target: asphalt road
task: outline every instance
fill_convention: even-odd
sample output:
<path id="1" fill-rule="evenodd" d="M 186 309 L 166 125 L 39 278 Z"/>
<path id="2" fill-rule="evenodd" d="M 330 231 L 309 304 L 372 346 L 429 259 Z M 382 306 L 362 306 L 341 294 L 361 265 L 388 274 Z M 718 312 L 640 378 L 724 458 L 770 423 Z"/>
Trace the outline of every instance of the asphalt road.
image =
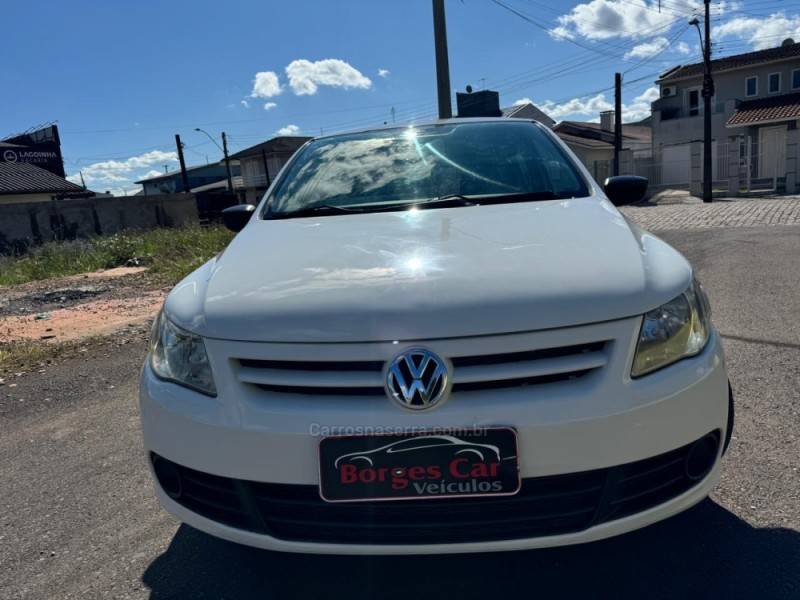
<path id="1" fill-rule="evenodd" d="M 800 598 L 800 379 L 800 226 L 668 232 L 662 235 L 690 257 L 713 300 L 715 321 L 724 337 L 737 404 L 737 431 L 725 463 L 723 479 L 713 497 L 681 515 L 632 534 L 587 545 L 546 550 L 481 555 L 368 558 L 285 555 L 256 550 L 217 540 L 176 522 L 156 506 L 141 449 L 136 399 L 136 377 L 144 352 L 144 341 L 95 347 L 52 368 L 8 379 L 0 391 L 0 598 L 289 598 L 296 597 L 375 598 L 477 598 L 581 596 L 610 597 Z"/>

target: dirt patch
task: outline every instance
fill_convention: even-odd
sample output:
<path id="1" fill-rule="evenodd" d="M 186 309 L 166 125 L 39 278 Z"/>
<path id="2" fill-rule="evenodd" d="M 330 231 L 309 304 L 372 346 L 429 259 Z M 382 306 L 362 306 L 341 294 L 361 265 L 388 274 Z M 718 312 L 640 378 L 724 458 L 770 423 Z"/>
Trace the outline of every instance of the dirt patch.
<path id="1" fill-rule="evenodd" d="M 62 304 L 73 303 L 101 294 L 109 289 L 101 287 L 93 287 L 83 286 L 85 287 L 64 288 L 53 290 L 49 290 L 42 293 L 28 296 L 21 299 L 22 302 L 26 301 L 35 304 L 46 305 L 56 303 Z"/>
<path id="2" fill-rule="evenodd" d="M 147 271 L 147 267 L 117 267 L 115 268 L 107 269 L 85 274 L 66 277 L 65 280 L 98 279 L 111 279 L 141 274 Z"/>
<path id="3" fill-rule="evenodd" d="M 4 317 L 42 313 L 81 304 L 89 300 L 112 299 L 119 299 L 138 295 L 141 290 L 150 290 L 157 287 L 149 281 L 144 268 L 138 267 L 124 267 L 80 275 L 37 281 L 19 285 L 0 287 L 0 327 Z"/>
<path id="4" fill-rule="evenodd" d="M 25 340 L 68 341 L 110 334 L 121 328 L 144 323 L 152 319 L 161 305 L 165 296 L 164 292 L 158 290 L 142 293 L 132 298 L 91 301 L 67 308 L 62 308 L 34 315 L 12 316 L 0 319 L 0 343 L 7 343 Z"/>
<path id="5" fill-rule="evenodd" d="M 144 324 L 152 319 L 168 291 L 150 281 L 142 267 L 123 267 L 109 270 L 0 288 L 0 344 L 11 344 L 19 342 L 41 341 L 49 343 L 74 341 L 107 335 L 119 330 Z"/>

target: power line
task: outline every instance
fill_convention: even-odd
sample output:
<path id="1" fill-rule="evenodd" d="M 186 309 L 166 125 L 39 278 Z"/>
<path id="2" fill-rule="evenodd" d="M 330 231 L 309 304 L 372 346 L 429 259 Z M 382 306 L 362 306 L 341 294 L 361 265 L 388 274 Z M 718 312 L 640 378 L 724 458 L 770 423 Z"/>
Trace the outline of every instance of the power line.
<path id="1" fill-rule="evenodd" d="M 684 27 L 680 28 L 678 32 L 668 39 L 661 50 L 657 51 L 656 53 L 644 59 L 639 63 L 624 71 L 623 74 L 628 73 L 648 63 L 665 52 L 668 49 L 684 34 L 689 27 L 687 23 Z"/>
<path id="2" fill-rule="evenodd" d="M 67 131 L 63 133 L 74 135 L 100 133 L 116 133 L 135 130 L 142 131 L 172 130 L 200 125 L 220 125 L 236 123 L 246 123 L 272 121 L 272 116 L 263 118 L 237 119 L 197 123 L 148 127 L 119 128 L 90 130 Z M 538 76 L 529 81 L 522 81 L 531 72 L 523 73 L 507 78 L 509 85 L 513 80 L 516 84 L 513 89 L 554 76 L 563 77 L 571 73 L 580 72 L 588 66 L 585 57 L 580 56 L 569 59 L 563 64 L 564 69 L 555 64 L 543 74 L 540 68 Z M 377 105 L 353 107 L 308 113 L 296 113 L 283 116 L 286 120 L 329 114 L 377 109 L 412 103 L 416 100 L 406 100 Z M 554 35 L 555 39 L 564 39 L 589 52 L 601 55 L 593 60 L 597 63 L 603 58 L 615 60 L 619 58 L 607 50 L 617 50 L 624 48 L 626 44 L 613 44 L 602 42 L 603 46 L 608 49 L 604 51 L 562 36 Z M 518 10 L 499 0 L 492 0 L 497 4 L 521 18 L 552 35 L 550 28 Z M 407 115 L 420 114 L 420 106 L 414 106 L 403 112 Z M 669 28 L 673 24 L 669 22 L 652 28 L 653 33 Z M 362 118 L 352 121 L 353 124 L 368 121 L 374 121 L 376 117 Z M 541 7 L 543 4 L 531 1 L 531 3 Z M 159 145 L 152 148 L 161 148 L 167 145 Z M 501 80 L 498 84 L 507 83 Z M 424 106 L 429 107 L 428 102 Z"/>
<path id="3" fill-rule="evenodd" d="M 550 81 L 587 71 L 607 62 L 622 59 L 619 54 L 646 40 L 642 35 L 649 33 L 654 37 L 660 32 L 668 31 L 674 24 L 676 19 L 667 17 L 668 21 L 653 27 L 636 32 L 638 39 L 615 43 L 599 41 L 599 47 L 567 38 L 553 33 L 551 28 L 500 0 L 491 0 L 496 4 L 558 40 L 566 41 L 595 56 L 587 58 L 583 53 L 547 67 L 530 70 L 502 79 L 491 85 L 504 93 L 509 93 L 541 81 Z M 150 130 L 173 129 L 198 125 L 208 125 L 273 121 L 272 117 L 251 119 L 242 119 L 147 128 L 133 128 L 67 132 L 71 134 L 116 132 L 135 130 Z M 297 113 L 283 116 L 287 121 L 300 117 L 378 109 L 413 103 L 414 99 L 377 105 L 355 107 L 310 113 Z M 397 116 L 401 119 L 425 118 L 432 114 L 430 102 L 421 105 L 413 106 L 397 111 Z M 325 126 L 325 130 L 332 131 L 339 127 L 350 127 L 384 120 L 382 115 L 371 115 L 349 120 L 338 124 Z M 658 53 L 631 66 L 626 73 L 656 60 Z M 247 139 L 264 139 L 259 134 L 241 134 L 233 137 L 246 143 Z M 541 7 L 546 5 L 528 0 L 532 4 Z M 316 128 L 304 130 L 316 134 Z M 163 148 L 168 145 L 158 145 L 150 148 Z M 677 39 L 682 33 L 678 32 L 672 39 Z M 629 31 L 620 35 L 632 35 Z M 552 9 L 548 7 L 553 12 L 559 12 Z"/>
<path id="4" fill-rule="evenodd" d="M 660 8 L 655 5 L 647 3 L 647 0 L 643 0 L 641 3 L 634 0 L 618 0 L 619 2 L 623 2 L 629 5 L 664 14 L 662 11 L 666 11 L 667 13 L 677 17 L 683 17 L 688 16 L 687 13 L 681 12 L 671 8 L 664 2 L 662 2 Z"/>
<path id="5" fill-rule="evenodd" d="M 150 131 L 171 130 L 185 128 L 193 128 L 197 126 L 203 126 L 226 125 L 234 123 L 247 123 L 256 122 L 273 121 L 274 117 L 260 117 L 262 118 L 238 119 L 226 120 L 207 122 L 199 122 L 179 124 L 164 125 L 149 127 L 138 127 L 116 128 L 89 130 L 64 131 L 61 133 L 72 135 L 110 133 L 119 133 L 131 131 Z M 321 111 L 317 111 L 313 113 L 296 113 L 282 116 L 287 120 L 300 118 L 322 114 L 330 114 L 377 108 L 389 108 L 392 106 L 407 104 L 418 101 L 418 99 L 397 101 L 385 104 L 366 106 L 359 106 Z"/>
<path id="6" fill-rule="evenodd" d="M 608 55 L 609 54 L 589 45 L 580 42 L 566 35 L 555 33 L 552 28 L 535 20 L 531 17 L 500 0 L 490 0 L 495 4 L 499 6 L 523 20 L 546 32 L 553 37 L 570 43 L 586 50 L 592 52 Z"/>

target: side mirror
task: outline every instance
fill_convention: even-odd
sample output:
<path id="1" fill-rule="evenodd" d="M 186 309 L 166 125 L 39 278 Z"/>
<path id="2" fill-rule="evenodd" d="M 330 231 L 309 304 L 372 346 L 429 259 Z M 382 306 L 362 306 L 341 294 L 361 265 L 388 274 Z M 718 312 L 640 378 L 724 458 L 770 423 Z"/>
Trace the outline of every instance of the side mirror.
<path id="1" fill-rule="evenodd" d="M 227 208 L 222 211 L 222 219 L 225 226 L 232 231 L 237 232 L 241 231 L 250 220 L 254 212 L 256 207 L 250 204 L 239 204 Z"/>
<path id="2" fill-rule="evenodd" d="M 627 175 L 625 176 L 614 176 L 606 179 L 603 186 L 606 195 L 611 202 L 616 206 L 623 206 L 637 202 L 644 198 L 648 187 L 648 180 L 643 177 Z"/>

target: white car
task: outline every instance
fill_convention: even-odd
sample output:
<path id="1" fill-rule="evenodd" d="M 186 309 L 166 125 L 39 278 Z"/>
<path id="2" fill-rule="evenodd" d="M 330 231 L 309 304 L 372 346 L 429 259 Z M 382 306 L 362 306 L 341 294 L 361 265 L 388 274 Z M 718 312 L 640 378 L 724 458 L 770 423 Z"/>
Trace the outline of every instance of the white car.
<path id="1" fill-rule="evenodd" d="M 641 200 L 648 182 L 636 177 L 609 178 L 601 190 L 571 151 L 550 131 L 536 122 L 511 119 L 453 119 L 317 138 L 299 150 L 275 180 L 258 207 L 243 205 L 226 210 L 225 223 L 239 232 L 226 250 L 183 280 L 171 291 L 154 325 L 150 351 L 141 375 L 140 398 L 144 442 L 158 498 L 166 510 L 197 529 L 236 542 L 279 551 L 350 554 L 456 553 L 520 549 L 588 542 L 637 529 L 685 510 L 707 496 L 717 482 L 733 423 L 733 405 L 719 336 L 711 324 L 708 300 L 685 258 L 662 240 L 630 223 L 614 206 Z M 469 448 L 494 448 L 493 452 L 453 452 Z M 336 460 L 346 456 L 368 456 L 371 460 Z"/>

